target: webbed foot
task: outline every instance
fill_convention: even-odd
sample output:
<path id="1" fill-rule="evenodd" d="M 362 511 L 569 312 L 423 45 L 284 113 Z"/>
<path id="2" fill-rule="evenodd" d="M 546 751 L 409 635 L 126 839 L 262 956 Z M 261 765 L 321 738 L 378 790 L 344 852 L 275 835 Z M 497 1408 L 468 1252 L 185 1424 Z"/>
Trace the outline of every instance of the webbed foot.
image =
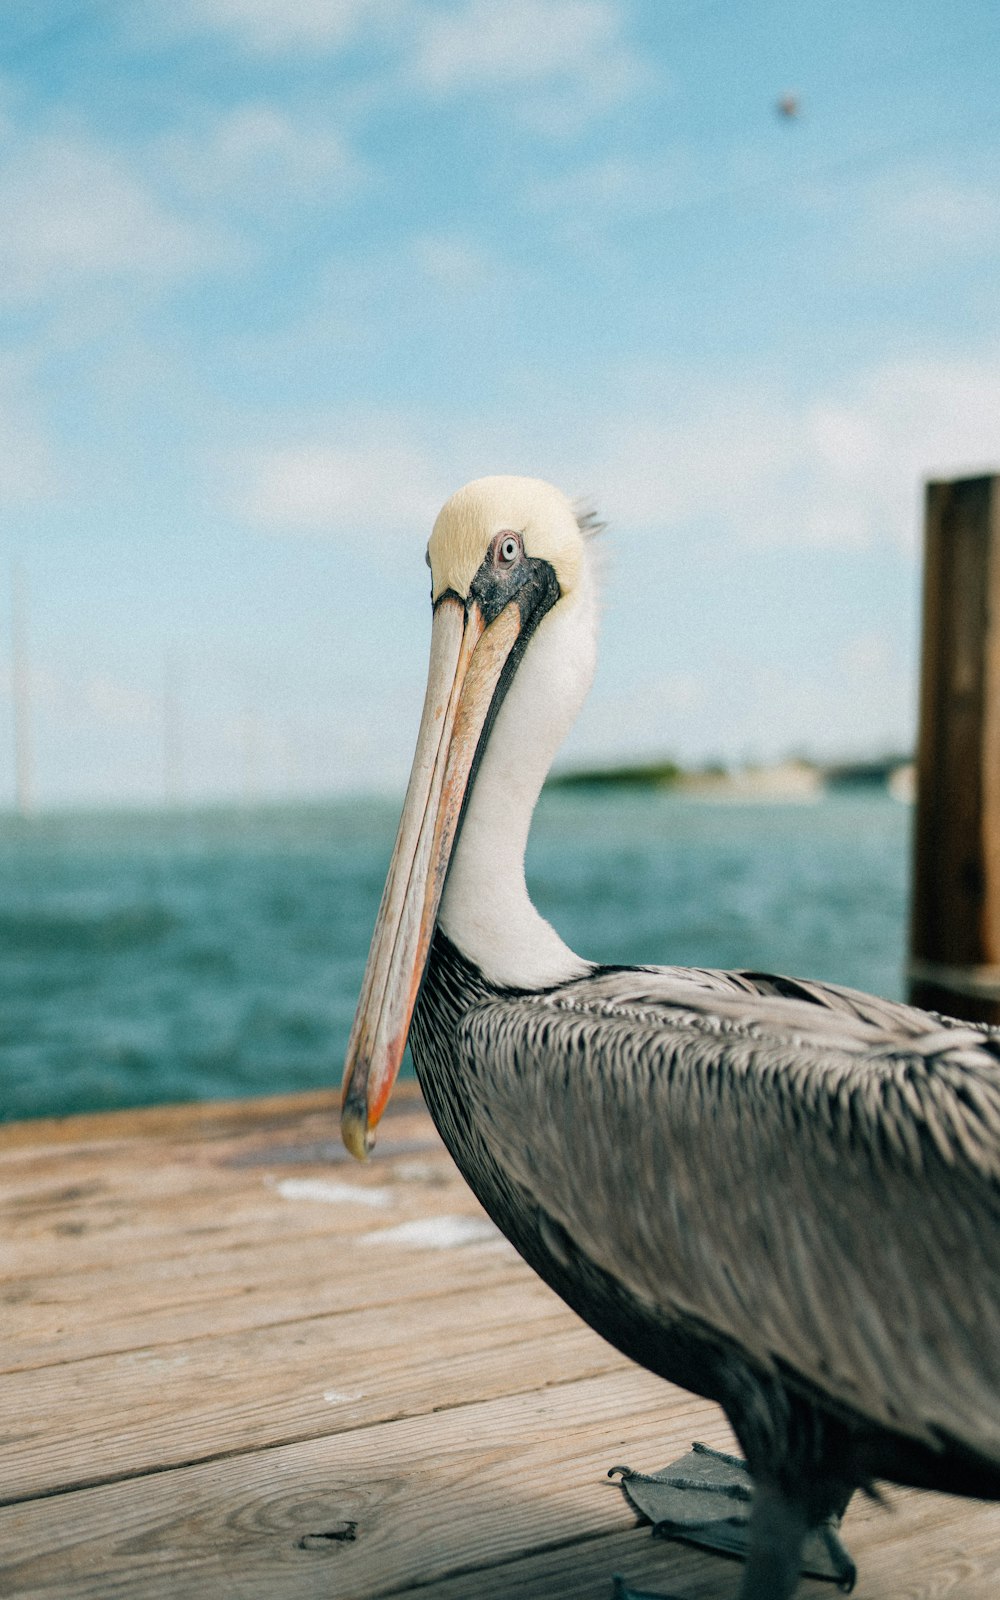
<path id="1" fill-rule="evenodd" d="M 651 1524 L 654 1537 L 679 1539 L 745 1560 L 748 1552 L 748 1533 L 754 1485 L 746 1464 L 736 1457 L 720 1453 L 697 1441 L 688 1454 L 655 1474 L 642 1474 L 623 1466 L 610 1469 L 609 1476 L 620 1475 L 620 1485 L 630 1506 Z M 833 1516 L 805 1534 L 800 1565 L 801 1574 L 834 1581 L 843 1592 L 850 1592 L 856 1580 L 856 1567 L 839 1536 L 840 1517 Z M 614 1600 L 648 1600 L 639 1591 L 630 1591 L 617 1577 Z"/>

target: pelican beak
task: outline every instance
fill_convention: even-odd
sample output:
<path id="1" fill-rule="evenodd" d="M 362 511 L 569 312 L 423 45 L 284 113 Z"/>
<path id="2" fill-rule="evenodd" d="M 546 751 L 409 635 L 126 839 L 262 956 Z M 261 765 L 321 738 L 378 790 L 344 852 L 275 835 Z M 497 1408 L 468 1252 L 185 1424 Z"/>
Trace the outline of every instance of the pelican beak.
<path id="1" fill-rule="evenodd" d="M 412 771 L 373 938 L 347 1054 L 342 1090 L 341 1130 L 344 1143 L 354 1156 L 363 1160 L 374 1143 L 374 1129 L 386 1105 L 401 1064 L 413 1011 L 426 965 L 443 888 L 477 754 L 500 680 L 523 626 L 519 605 L 513 600 L 487 624 L 475 598 L 465 602 L 447 591 L 435 605 L 427 688 Z"/>

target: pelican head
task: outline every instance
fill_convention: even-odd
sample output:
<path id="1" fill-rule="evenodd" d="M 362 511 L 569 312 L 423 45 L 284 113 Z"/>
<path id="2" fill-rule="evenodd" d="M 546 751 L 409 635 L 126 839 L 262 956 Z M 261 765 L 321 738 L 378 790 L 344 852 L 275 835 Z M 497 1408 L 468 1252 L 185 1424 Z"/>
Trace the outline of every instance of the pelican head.
<path id="1" fill-rule="evenodd" d="M 518 477 L 487 477 L 468 484 L 449 499 L 435 522 L 427 550 L 432 579 L 433 618 L 427 687 L 414 761 L 348 1049 L 343 1085 L 342 1134 L 348 1149 L 359 1158 L 366 1156 L 400 1066 L 450 867 L 454 867 L 460 829 L 466 870 L 449 884 L 446 912 L 486 948 L 491 924 L 486 900 L 495 897 L 509 929 L 529 907 L 523 885 L 523 853 L 531 811 L 554 752 L 585 694 L 593 672 L 595 611 L 585 532 L 566 496 L 543 481 Z M 546 978 L 582 966 L 534 911 L 525 916 L 526 938 Z M 496 976 L 509 983 L 525 979 L 512 956 Z M 489 885 L 472 881 L 472 864 L 490 863 Z"/>
<path id="2" fill-rule="evenodd" d="M 432 597 L 435 602 L 449 589 L 464 600 L 488 578 L 485 569 L 493 543 L 505 532 L 520 541 L 527 563 L 549 566 L 556 579 L 562 596 L 571 595 L 579 580 L 583 551 L 583 536 L 573 505 L 562 492 L 541 480 L 509 476 L 492 476 L 469 482 L 445 503 L 435 522 L 428 546 L 428 562 L 432 571 Z M 507 571 L 513 574 L 517 564 L 507 551 Z M 521 563 L 521 583 L 526 575 L 526 565 Z"/>

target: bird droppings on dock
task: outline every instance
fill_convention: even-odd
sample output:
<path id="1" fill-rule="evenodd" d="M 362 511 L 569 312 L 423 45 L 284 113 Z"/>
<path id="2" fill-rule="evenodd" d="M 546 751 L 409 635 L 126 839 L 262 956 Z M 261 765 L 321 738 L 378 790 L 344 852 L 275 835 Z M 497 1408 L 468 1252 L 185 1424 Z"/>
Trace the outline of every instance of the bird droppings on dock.
<path id="1" fill-rule="evenodd" d="M 400 1224 L 396 1226 L 366 1233 L 359 1240 L 359 1244 L 374 1244 L 395 1245 L 407 1248 L 444 1250 L 485 1243 L 506 1245 L 500 1232 L 489 1219 L 461 1216 L 437 1216 Z"/>
<path id="2" fill-rule="evenodd" d="M 291 1201 L 308 1201 L 329 1204 L 355 1204 L 379 1210 L 393 1203 L 393 1194 L 386 1188 L 366 1188 L 356 1184 L 348 1184 L 320 1178 L 293 1178 L 274 1181 L 276 1192 L 284 1199 Z"/>

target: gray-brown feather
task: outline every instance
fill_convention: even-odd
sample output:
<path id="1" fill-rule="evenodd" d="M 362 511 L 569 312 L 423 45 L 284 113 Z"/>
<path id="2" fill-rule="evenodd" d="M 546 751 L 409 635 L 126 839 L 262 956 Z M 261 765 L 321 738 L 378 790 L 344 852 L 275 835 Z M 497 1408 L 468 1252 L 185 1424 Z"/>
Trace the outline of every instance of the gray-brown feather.
<path id="1" fill-rule="evenodd" d="M 1000 1046 L 992 1035 L 852 991 L 752 974 L 652 969 L 604 972 L 540 995 L 485 996 L 455 1020 L 467 1116 L 497 1165 L 586 1255 L 665 1322 L 685 1317 L 741 1347 L 761 1370 L 791 1370 L 812 1387 L 881 1426 L 935 1448 L 945 1437 L 1000 1464 Z"/>

